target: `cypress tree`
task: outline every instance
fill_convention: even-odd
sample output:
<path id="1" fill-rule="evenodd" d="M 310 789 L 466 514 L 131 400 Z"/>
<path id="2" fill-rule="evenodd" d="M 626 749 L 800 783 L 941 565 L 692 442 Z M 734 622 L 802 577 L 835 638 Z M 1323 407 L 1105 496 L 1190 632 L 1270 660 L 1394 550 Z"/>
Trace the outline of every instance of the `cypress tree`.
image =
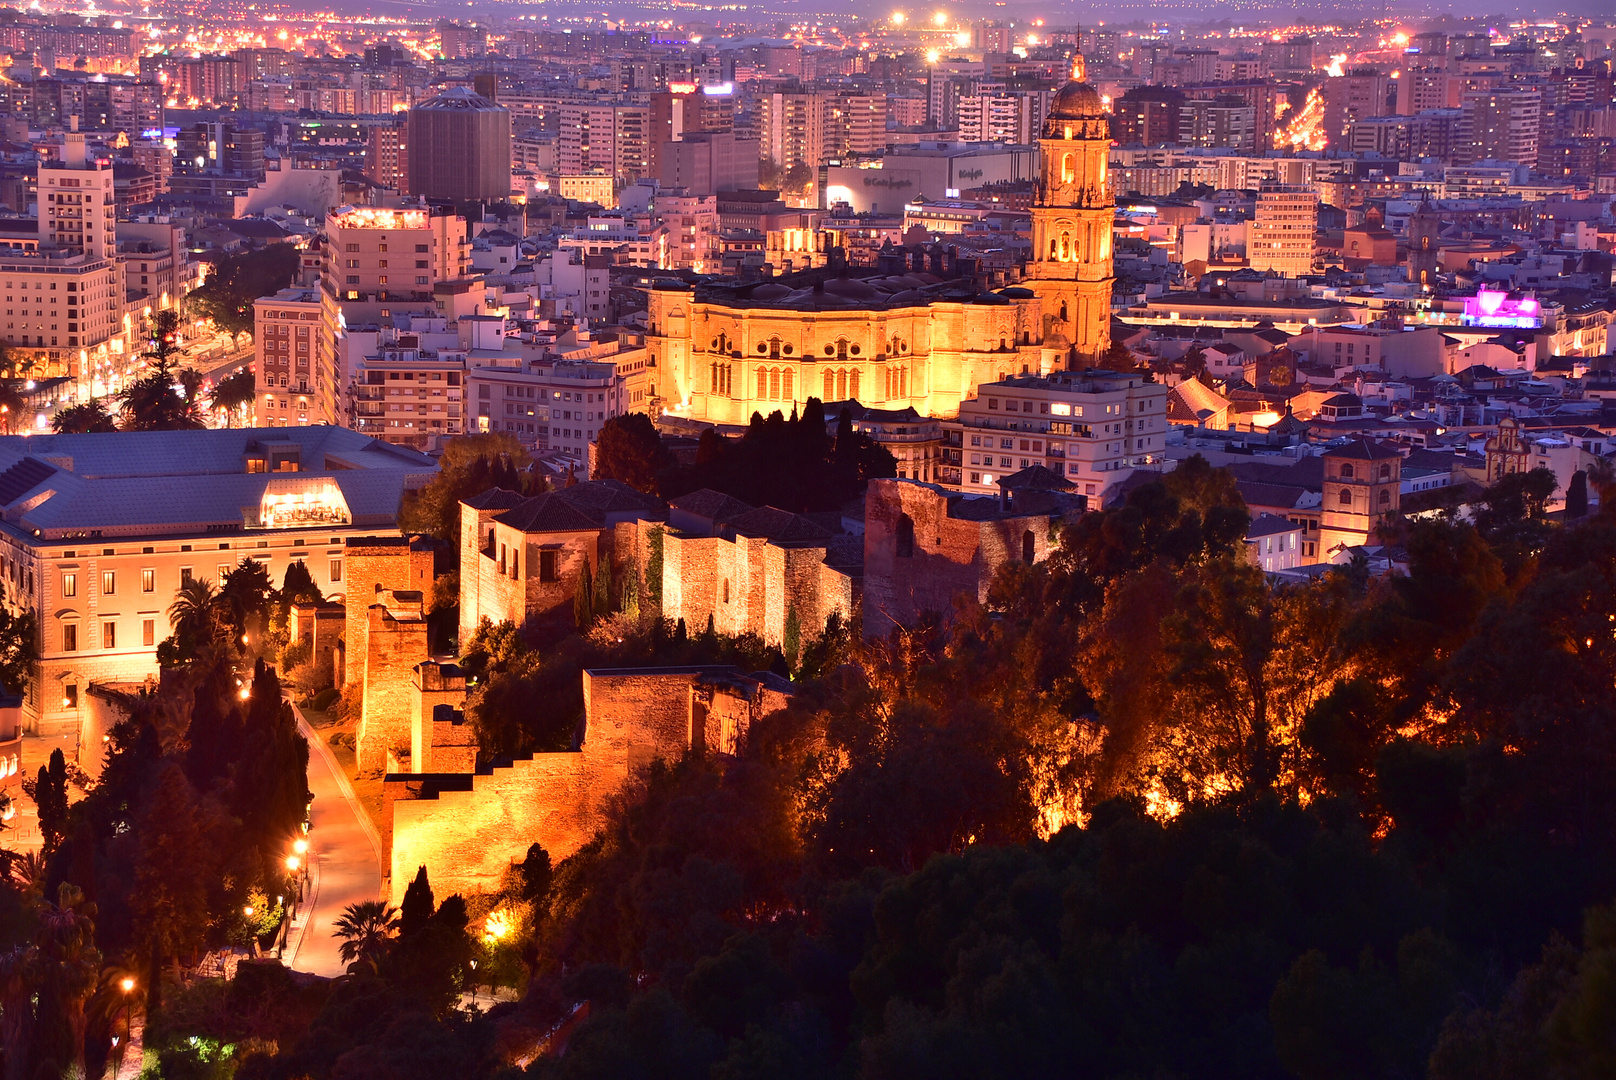
<path id="1" fill-rule="evenodd" d="M 412 938 L 427 926 L 435 910 L 434 897 L 429 883 L 425 865 L 420 865 L 416 876 L 407 888 L 400 907 L 400 937 L 405 939 Z"/>
<path id="2" fill-rule="evenodd" d="M 612 613 L 612 570 L 609 556 L 600 559 L 594 582 L 594 591 L 593 612 L 596 617 L 603 617 Z"/>
<path id="3" fill-rule="evenodd" d="M 574 611 L 575 623 L 579 631 L 586 631 L 593 622 L 593 589 L 591 573 L 587 561 L 582 567 L 577 581 L 574 602 Z"/>

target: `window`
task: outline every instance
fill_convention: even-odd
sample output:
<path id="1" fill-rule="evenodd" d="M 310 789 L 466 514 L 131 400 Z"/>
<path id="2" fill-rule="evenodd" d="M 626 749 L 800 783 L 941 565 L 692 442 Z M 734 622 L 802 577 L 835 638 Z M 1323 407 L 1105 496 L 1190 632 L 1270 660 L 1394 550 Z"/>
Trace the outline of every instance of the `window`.
<path id="1" fill-rule="evenodd" d="M 62 595 L 64 598 L 76 596 L 76 573 L 63 573 L 62 580 Z"/>
<path id="2" fill-rule="evenodd" d="M 1349 463 L 1344 463 L 1341 467 L 1340 476 L 1344 479 L 1353 479 L 1355 475 L 1353 466 Z"/>
<path id="3" fill-rule="evenodd" d="M 70 684 L 64 687 L 63 707 L 67 709 L 76 709 L 78 706 L 78 689 L 77 685 Z"/>
<path id="4" fill-rule="evenodd" d="M 914 556 L 915 538 L 914 522 L 908 514 L 900 514 L 897 526 L 896 543 L 896 553 L 899 558 L 910 558 Z"/>
<path id="5" fill-rule="evenodd" d="M 182 567 L 180 570 L 180 584 L 182 589 L 191 584 L 193 580 L 193 571 L 191 567 Z"/>
<path id="6" fill-rule="evenodd" d="M 67 652 L 76 652 L 78 647 L 77 623 L 65 623 L 62 627 L 62 651 Z"/>
<path id="7" fill-rule="evenodd" d="M 1022 561 L 1030 565 L 1035 561 L 1036 546 L 1034 533 L 1030 530 L 1025 530 L 1022 539 Z"/>
<path id="8" fill-rule="evenodd" d="M 1351 506 L 1352 500 L 1350 491 L 1346 490 L 1342 490 L 1338 497 L 1338 504 L 1345 506 Z"/>
<path id="9" fill-rule="evenodd" d="M 146 619 L 142 621 L 142 645 L 146 647 L 150 647 L 154 645 L 155 633 L 155 619 Z"/>
<path id="10" fill-rule="evenodd" d="M 341 582 L 342 578 L 342 562 L 339 558 L 330 560 L 329 575 L 330 581 L 334 583 Z"/>
<path id="11" fill-rule="evenodd" d="M 102 625 L 102 647 L 105 649 L 112 649 L 116 648 L 116 623 L 111 621 L 104 621 Z"/>
<path id="12" fill-rule="evenodd" d="M 545 550 L 539 553 L 539 578 L 541 582 L 553 582 L 557 580 L 556 551 Z"/>
<path id="13" fill-rule="evenodd" d="M 229 564 L 217 564 L 217 575 L 218 583 L 222 588 L 232 568 Z"/>
<path id="14" fill-rule="evenodd" d="M 101 591 L 103 595 L 115 595 L 115 571 L 108 570 L 102 572 Z"/>

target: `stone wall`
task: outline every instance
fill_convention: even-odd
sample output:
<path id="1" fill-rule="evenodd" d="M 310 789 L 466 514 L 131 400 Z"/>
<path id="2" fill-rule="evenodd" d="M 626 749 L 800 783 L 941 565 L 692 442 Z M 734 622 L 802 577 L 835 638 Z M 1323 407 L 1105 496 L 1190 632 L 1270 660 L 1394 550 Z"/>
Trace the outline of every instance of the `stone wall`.
<path id="1" fill-rule="evenodd" d="M 363 672 L 362 710 L 357 739 L 358 770 L 362 773 L 384 771 L 389 751 L 407 752 L 412 743 L 411 718 L 415 666 L 427 655 L 427 626 L 422 595 L 417 591 L 383 591 L 367 610 Z"/>
<path id="2" fill-rule="evenodd" d="M 431 594 L 433 579 L 433 551 L 430 542 L 418 537 L 349 537 L 345 545 L 346 598 L 345 636 L 346 648 L 345 680 L 350 683 L 363 678 L 366 653 L 365 636 L 369 622 L 368 608 L 383 591 L 417 591 L 424 597 Z"/>
<path id="3" fill-rule="evenodd" d="M 863 622 L 866 637 L 884 636 L 896 625 L 913 623 L 924 611 L 948 613 L 960 594 L 984 601 L 996 570 L 1006 562 L 1022 558 L 1025 540 L 1030 534 L 1035 561 L 1046 558 L 1054 543 L 1054 521 L 1044 514 L 1026 516 L 995 510 L 993 500 L 973 499 L 970 507 L 959 506 L 964 497 L 929 484 L 902 479 L 884 479 L 871 481 L 866 493 Z M 904 516 L 911 524 L 912 549 L 908 555 L 898 554 Z"/>
<path id="4" fill-rule="evenodd" d="M 410 709 L 410 771 L 417 773 L 438 772 L 470 772 L 475 764 L 475 739 L 470 737 L 470 726 L 461 722 L 456 731 L 454 721 L 446 721 L 440 733 L 435 711 L 441 706 L 456 711 L 463 706 L 467 693 L 466 676 L 456 665 L 425 661 L 413 667 Z M 463 751 L 469 741 L 470 761 Z"/>
<path id="5" fill-rule="evenodd" d="M 804 639 L 818 634 L 832 610 L 850 618 L 858 599 L 858 582 L 842 570 L 825 564 L 825 547 L 809 545 L 780 545 L 763 538 L 740 535 L 731 540 L 723 537 L 693 536 L 668 527 L 664 535 L 663 612 L 670 619 L 684 619 L 689 633 L 701 633 L 711 615 L 716 632 L 733 635 L 756 633 L 767 643 L 778 645 L 783 641 L 788 612 L 795 610 Z"/>
<path id="6" fill-rule="evenodd" d="M 609 802 L 638 771 L 656 759 L 674 759 L 688 752 L 732 752 L 749 725 L 786 705 L 789 687 L 770 677 L 754 678 L 724 665 L 676 668 L 604 669 L 583 672 L 587 732 L 579 752 L 539 754 L 486 768 L 474 774 L 389 775 L 384 786 L 391 852 L 392 902 L 397 904 L 418 866 L 425 866 L 438 894 L 492 892 L 511 863 L 522 858 L 531 844 L 540 843 L 557 862 L 576 852 L 604 823 Z"/>

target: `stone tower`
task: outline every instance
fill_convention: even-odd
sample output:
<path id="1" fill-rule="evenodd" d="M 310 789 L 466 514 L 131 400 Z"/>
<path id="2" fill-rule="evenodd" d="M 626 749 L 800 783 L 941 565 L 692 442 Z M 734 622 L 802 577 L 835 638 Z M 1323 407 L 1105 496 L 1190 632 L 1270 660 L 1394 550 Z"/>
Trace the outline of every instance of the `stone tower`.
<path id="1" fill-rule="evenodd" d="M 1439 267 L 1441 217 L 1431 206 L 1427 195 L 1410 219 L 1409 228 L 1408 278 L 1411 283 L 1423 286 L 1435 286 Z"/>
<path id="2" fill-rule="evenodd" d="M 1055 368 L 1091 366 L 1108 350 L 1112 282 L 1112 225 L 1115 207 L 1108 189 L 1109 124 L 1098 91 L 1083 81 L 1084 67 L 1079 57 L 1070 81 L 1056 93 L 1044 122 L 1039 142 L 1041 176 L 1032 215 L 1033 256 L 1024 285 L 1042 298 L 1045 345 Z"/>

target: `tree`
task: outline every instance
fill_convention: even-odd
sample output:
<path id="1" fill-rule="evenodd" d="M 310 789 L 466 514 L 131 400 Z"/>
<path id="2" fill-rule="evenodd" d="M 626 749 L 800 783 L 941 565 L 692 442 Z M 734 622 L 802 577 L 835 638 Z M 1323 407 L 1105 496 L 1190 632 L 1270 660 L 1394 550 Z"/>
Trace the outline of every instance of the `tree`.
<path id="1" fill-rule="evenodd" d="M 227 413 L 227 426 L 234 426 L 238 413 L 244 418 L 250 418 L 256 400 L 255 375 L 250 368 L 235 373 L 220 380 L 211 397 L 211 408 Z"/>
<path id="2" fill-rule="evenodd" d="M 1583 470 L 1577 470 L 1573 474 L 1566 496 L 1566 516 L 1571 519 L 1580 519 L 1587 515 L 1589 503 L 1588 490 L 1588 473 Z"/>
<path id="3" fill-rule="evenodd" d="M 224 257 L 215 262 L 204 284 L 189 295 L 188 302 L 194 311 L 212 319 L 217 327 L 233 335 L 251 331 L 254 325 L 253 305 L 256 298 L 273 295 L 291 284 L 301 268 L 301 253 L 289 243 L 275 243 L 260 249 Z"/>
<path id="4" fill-rule="evenodd" d="M 282 605 L 307 602 L 318 603 L 323 601 L 323 595 L 316 585 L 304 561 L 294 560 L 288 565 L 279 594 Z"/>
<path id="5" fill-rule="evenodd" d="M 38 660 L 38 641 L 37 618 L 31 608 L 25 607 L 18 613 L 9 605 L 0 604 L 0 683 L 9 692 L 20 693 L 27 684 L 33 665 Z M 0 586 L 0 597 L 4 587 Z"/>
<path id="6" fill-rule="evenodd" d="M 205 427 L 196 394 L 197 378 L 183 382 L 179 390 L 174 386 L 181 374 L 178 370 L 179 313 L 169 308 L 156 311 L 150 322 L 147 348 L 142 354 L 146 362 L 147 373 L 129 383 L 120 394 L 122 430 L 166 430 L 197 429 Z"/>
<path id="7" fill-rule="evenodd" d="M 215 598 L 215 605 L 224 621 L 232 630 L 238 649 L 244 651 L 247 645 L 241 640 L 252 627 L 262 629 L 268 617 L 269 599 L 274 590 L 267 570 L 262 563 L 244 557 L 226 576 Z"/>
<path id="8" fill-rule="evenodd" d="M 436 905 L 425 866 L 421 865 L 407 888 L 400 907 L 399 934 L 402 940 L 411 939 L 424 930 L 436 909 Z"/>
<path id="9" fill-rule="evenodd" d="M 1110 370 L 1128 371 L 1136 367 L 1137 363 L 1128 347 L 1120 341 L 1112 341 L 1100 359 L 1101 366 Z"/>
<path id="10" fill-rule="evenodd" d="M 161 1008 L 161 975 L 164 962 L 200 941 L 208 926 L 208 885 L 214 874 L 195 792 L 178 765 L 166 761 L 160 769 L 151 798 L 139 826 L 139 849 L 129 903 L 149 965 L 148 1010 L 153 1014 Z"/>
<path id="11" fill-rule="evenodd" d="M 401 526 L 405 531 L 423 533 L 448 542 L 452 547 L 452 557 L 458 565 L 460 537 L 460 502 L 496 487 L 526 494 L 532 481 L 526 471 L 532 463 L 529 454 L 514 436 L 504 433 L 483 433 L 451 439 L 444 446 L 437 475 L 415 495 L 407 497 L 401 517 Z"/>
<path id="12" fill-rule="evenodd" d="M 580 570 L 576 585 L 573 605 L 575 625 L 579 631 L 587 630 L 594 622 L 595 612 L 594 588 L 589 566 L 586 561 Z"/>
<path id="13" fill-rule="evenodd" d="M 485 616 L 480 620 L 467 644 L 462 664 L 468 672 L 478 678 L 510 669 L 528 650 L 517 627 L 507 619 L 495 624 Z"/>
<path id="14" fill-rule="evenodd" d="M 192 578 L 181 586 L 168 610 L 173 628 L 172 636 L 163 644 L 169 647 L 166 652 L 160 649 L 159 659 L 168 667 L 196 656 L 197 650 L 213 641 L 218 633 L 218 613 L 215 589 L 203 578 Z"/>
<path id="15" fill-rule="evenodd" d="M 9 434 L 31 431 L 32 427 L 32 419 L 28 412 L 26 401 L 15 384 L 8 382 L 0 382 L 0 428 Z"/>
<path id="16" fill-rule="evenodd" d="M 105 399 L 96 398 L 77 404 L 59 408 L 51 417 L 51 429 L 57 433 L 71 434 L 115 432 L 118 427 L 107 409 Z"/>
<path id="17" fill-rule="evenodd" d="M 659 474 L 673 463 L 673 456 L 664 446 L 660 436 L 650 418 L 642 413 L 625 413 L 610 419 L 600 428 L 596 446 L 595 477 L 607 479 L 615 479 L 648 494 L 656 494 Z"/>
<path id="18" fill-rule="evenodd" d="M 35 787 L 35 798 L 45 854 L 47 858 L 59 848 L 67 833 L 68 803 L 67 780 L 65 758 L 60 747 L 52 750 L 47 765 L 40 768 Z"/>
<path id="19" fill-rule="evenodd" d="M 362 966 L 374 973 L 388 953 L 398 928 L 398 909 L 377 900 L 350 903 L 335 923 L 334 936 L 341 938 L 340 957 L 351 973 Z"/>
<path id="20" fill-rule="evenodd" d="M 101 954 L 95 944 L 97 906 L 86 899 L 82 890 L 70 882 L 59 884 L 56 902 L 43 905 L 33 946 L 39 978 L 39 1015 L 60 1023 L 68 1040 L 67 1054 L 71 1068 L 62 1070 L 64 1075 L 85 1076 L 85 1057 L 86 1003 L 95 987 L 101 968 Z"/>

